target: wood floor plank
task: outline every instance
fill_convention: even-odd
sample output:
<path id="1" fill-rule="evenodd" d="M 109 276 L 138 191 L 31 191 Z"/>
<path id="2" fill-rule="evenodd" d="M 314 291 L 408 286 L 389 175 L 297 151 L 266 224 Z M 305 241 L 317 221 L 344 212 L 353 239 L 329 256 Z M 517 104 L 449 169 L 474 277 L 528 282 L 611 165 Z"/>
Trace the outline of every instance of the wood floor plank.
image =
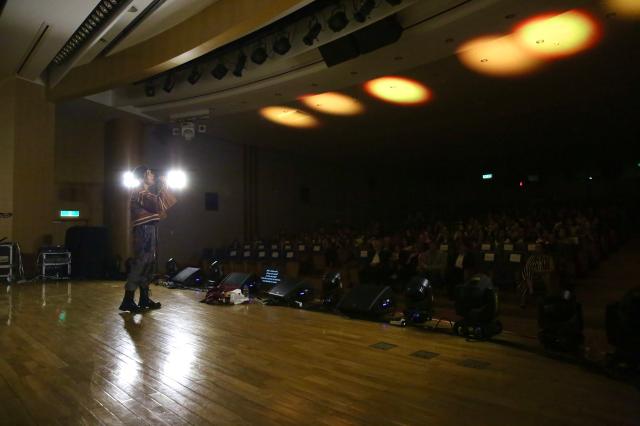
<path id="1" fill-rule="evenodd" d="M 460 424 L 639 424 L 638 391 L 630 386 L 587 371 L 578 366 L 548 359 L 535 351 L 536 342 L 505 333 L 495 342 L 469 342 L 445 333 L 397 327 L 315 312 L 256 304 L 227 307 L 200 305 L 201 293 L 153 287 L 154 297 L 163 302 L 163 310 L 137 315 L 121 314 L 115 310 L 122 296 L 122 284 L 110 282 L 45 283 L 44 298 L 41 283 L 14 285 L 9 293 L 0 290 L 0 415 L 11 424 L 198 425 L 212 424 L 345 425 L 360 424 L 437 425 Z M 411 355 L 421 350 L 438 354 L 428 360 Z M 387 351 L 370 347 L 379 341 L 396 345 Z M 11 306 L 11 323 L 7 323 Z"/>

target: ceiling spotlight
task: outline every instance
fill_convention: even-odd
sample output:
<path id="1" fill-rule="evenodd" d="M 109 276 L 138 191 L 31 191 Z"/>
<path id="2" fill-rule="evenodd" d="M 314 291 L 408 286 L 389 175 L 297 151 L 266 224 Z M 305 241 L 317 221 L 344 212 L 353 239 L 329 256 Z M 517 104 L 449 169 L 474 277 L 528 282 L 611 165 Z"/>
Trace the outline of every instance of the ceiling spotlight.
<path id="1" fill-rule="evenodd" d="M 211 71 L 211 75 L 218 80 L 220 80 L 224 78 L 228 72 L 228 71 L 227 67 L 222 63 L 220 63 Z"/>
<path id="2" fill-rule="evenodd" d="M 189 83 L 193 85 L 197 83 L 203 74 L 199 71 L 198 67 L 194 67 L 191 72 L 188 78 Z"/>
<path id="3" fill-rule="evenodd" d="M 175 78 L 173 74 L 169 73 L 166 78 L 165 82 L 163 86 L 163 90 L 168 93 L 170 93 L 173 89 L 175 85 Z"/>
<path id="4" fill-rule="evenodd" d="M 145 85 L 145 93 L 147 97 L 151 97 L 155 96 L 155 88 L 153 84 L 149 83 L 150 84 Z"/>
<path id="5" fill-rule="evenodd" d="M 280 36 L 275 41 L 273 46 L 273 50 L 280 55 L 283 55 L 287 53 L 291 48 L 291 44 L 289 40 L 288 36 Z"/>
<path id="6" fill-rule="evenodd" d="M 241 52 L 238 57 L 233 73 L 236 77 L 241 77 L 246 64 L 247 56 L 242 52 Z"/>
<path id="7" fill-rule="evenodd" d="M 349 21 L 344 10 L 336 9 L 329 18 L 328 23 L 329 27 L 335 32 L 339 32 L 343 30 L 347 26 Z"/>
<path id="8" fill-rule="evenodd" d="M 258 47 L 252 52 L 251 57 L 252 62 L 259 65 L 264 63 L 267 59 L 268 56 L 265 48 L 261 46 L 259 47 Z"/>
<path id="9" fill-rule="evenodd" d="M 362 23 L 365 22 L 375 7 L 375 0 L 364 0 L 358 9 L 354 14 L 354 19 L 357 21 Z"/>
<path id="10" fill-rule="evenodd" d="M 307 33 L 303 38 L 303 42 L 308 46 L 312 46 L 318 38 L 318 36 L 322 29 L 322 25 L 317 21 L 319 20 L 315 19 L 310 22 L 309 29 Z"/>

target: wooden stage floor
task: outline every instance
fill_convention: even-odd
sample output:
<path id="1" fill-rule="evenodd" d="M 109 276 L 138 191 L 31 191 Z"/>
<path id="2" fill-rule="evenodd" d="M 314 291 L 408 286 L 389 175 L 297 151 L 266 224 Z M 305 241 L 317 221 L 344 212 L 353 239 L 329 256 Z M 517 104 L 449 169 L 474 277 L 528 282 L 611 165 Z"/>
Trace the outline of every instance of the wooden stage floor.
<path id="1" fill-rule="evenodd" d="M 640 424 L 640 392 L 633 387 L 570 364 L 544 357 L 532 350 L 538 343 L 506 333 L 496 342 L 469 342 L 449 334 L 348 319 L 333 315 L 257 304 L 229 307 L 200 304 L 201 293 L 152 287 L 153 296 L 165 305 L 161 310 L 133 316 L 116 311 L 122 296 L 122 282 L 21 283 L 0 289 L 0 424 L 132 424 L 303 424 L 380 424 L 441 425 Z M 385 350 L 371 347 L 380 342 L 397 345 Z"/>

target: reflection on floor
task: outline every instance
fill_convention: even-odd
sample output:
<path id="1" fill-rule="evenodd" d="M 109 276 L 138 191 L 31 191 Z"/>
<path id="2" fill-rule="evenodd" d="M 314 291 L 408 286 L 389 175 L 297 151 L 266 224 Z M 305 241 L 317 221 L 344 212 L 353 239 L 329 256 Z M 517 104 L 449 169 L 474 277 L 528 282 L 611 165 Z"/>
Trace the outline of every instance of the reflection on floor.
<path id="1" fill-rule="evenodd" d="M 637 389 L 573 365 L 546 358 L 532 350 L 538 343 L 506 333 L 496 342 L 471 342 L 440 332 L 398 327 L 289 308 L 258 305 L 212 306 L 198 303 L 202 293 L 153 287 L 153 297 L 163 302 L 163 309 L 139 315 L 119 314 L 116 308 L 122 298 L 122 282 L 63 282 L 19 284 L 0 291 L 0 423 L 5 424 L 328 424 L 519 424 L 638 424 L 640 409 Z"/>

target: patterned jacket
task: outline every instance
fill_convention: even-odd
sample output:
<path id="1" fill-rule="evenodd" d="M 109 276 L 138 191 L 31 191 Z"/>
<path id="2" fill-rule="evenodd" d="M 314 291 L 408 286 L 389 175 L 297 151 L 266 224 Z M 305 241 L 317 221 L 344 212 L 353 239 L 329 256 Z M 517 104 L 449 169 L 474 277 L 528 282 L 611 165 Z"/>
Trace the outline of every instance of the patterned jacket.
<path id="1" fill-rule="evenodd" d="M 176 198 L 167 188 L 163 187 L 158 191 L 157 195 L 147 189 L 142 189 L 132 192 L 130 200 L 131 223 L 133 227 L 158 221 L 166 217 L 166 211 L 176 203 Z"/>

